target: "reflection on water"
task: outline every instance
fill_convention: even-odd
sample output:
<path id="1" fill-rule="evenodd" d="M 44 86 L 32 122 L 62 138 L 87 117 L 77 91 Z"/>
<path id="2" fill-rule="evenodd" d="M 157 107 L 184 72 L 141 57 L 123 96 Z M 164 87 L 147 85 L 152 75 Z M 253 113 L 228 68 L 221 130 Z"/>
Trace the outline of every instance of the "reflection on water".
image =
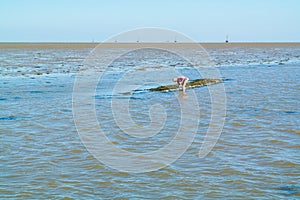
<path id="1" fill-rule="evenodd" d="M 206 87 L 187 91 L 186 99 L 193 90 L 199 100 L 200 111 L 199 116 L 200 120 L 198 132 L 193 143 L 181 158 L 169 166 L 157 171 L 140 174 L 129 174 L 108 168 L 89 154 L 81 142 L 75 128 L 72 113 L 72 93 L 74 76 L 71 72 L 78 70 L 79 60 L 87 54 L 87 50 L 50 51 L 45 58 L 42 53 L 50 50 L 1 50 L 1 66 L 0 93 L 1 171 L 0 188 L 1 198 L 54 199 L 72 198 L 103 199 L 122 198 L 126 199 L 157 198 L 171 199 L 178 197 L 182 199 L 223 198 L 234 199 L 247 197 L 280 199 L 285 198 L 297 199 L 300 195 L 300 158 L 299 153 L 300 145 L 300 108 L 299 104 L 300 94 L 300 86 L 299 49 L 281 51 L 274 49 L 248 49 L 225 52 L 225 55 L 234 55 L 230 59 L 235 61 L 223 62 L 225 58 L 223 50 L 215 50 L 210 52 L 216 60 L 222 62 L 219 67 L 223 77 L 229 80 L 224 82 L 227 98 L 227 115 L 223 132 L 214 149 L 203 160 L 197 157 L 210 121 L 211 110 L 209 93 Z M 112 95 L 99 92 L 95 94 L 96 111 L 99 122 L 106 131 L 107 137 L 116 145 L 129 151 L 137 152 L 152 151 L 161 147 L 172 139 L 180 121 L 178 98 L 179 93 L 142 92 Z M 164 127 L 160 133 L 150 138 L 135 138 L 122 132 L 114 121 L 110 106 L 110 99 L 115 98 L 130 98 L 130 112 L 132 119 L 137 125 L 145 126 L 150 123 L 149 108 L 157 102 L 164 107 L 167 117 Z M 105 86 L 112 88 L 120 77 L 116 71 L 108 75 L 98 87 Z M 45 60 L 39 64 L 42 68 L 34 68 L 31 60 L 21 59 L 32 53 L 40 60 Z M 41 69 L 46 70 L 48 66 L 53 73 L 44 73 L 40 76 L 34 75 L 33 70 Z M 75 55 L 62 66 L 61 59 L 66 55 Z M 247 62 L 257 63 L 246 67 Z M 289 60 L 278 65 L 285 58 Z M 264 60 L 273 60 L 266 64 Z M 186 73 L 195 74 L 186 69 Z"/>

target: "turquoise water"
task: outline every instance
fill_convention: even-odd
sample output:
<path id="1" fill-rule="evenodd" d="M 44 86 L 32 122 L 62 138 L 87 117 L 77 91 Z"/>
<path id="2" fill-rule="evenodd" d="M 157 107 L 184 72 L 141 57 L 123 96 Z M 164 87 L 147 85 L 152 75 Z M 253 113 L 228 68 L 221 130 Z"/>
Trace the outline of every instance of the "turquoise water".
<path id="1" fill-rule="evenodd" d="M 265 49 L 252 48 L 248 49 L 215 49 L 209 51 L 223 77 L 227 100 L 226 106 L 227 110 L 223 131 L 215 147 L 205 158 L 199 158 L 198 153 L 209 125 L 211 111 L 208 87 L 187 90 L 187 98 L 194 91 L 199 99 L 200 119 L 197 134 L 189 148 L 177 161 L 159 170 L 139 174 L 120 172 L 105 165 L 88 152 L 80 139 L 75 126 L 72 111 L 72 93 L 76 72 L 85 70 L 82 61 L 88 53 L 90 49 L 43 50 L 17 49 L 1 50 L 0 109 L 1 156 L 0 195 L 1 199 L 138 199 L 210 199 L 214 198 L 237 199 L 251 198 L 268 199 L 296 199 L 300 197 L 300 158 L 299 154 L 300 146 L 300 49 L 296 48 Z M 131 118 L 137 123 L 142 125 L 150 123 L 149 110 L 151 104 L 158 103 L 164 107 L 168 115 L 164 127 L 158 135 L 150 138 L 136 138 L 127 136 L 115 124 L 110 106 L 112 96 L 101 92 L 101 88 L 112 88 L 121 75 L 115 69 L 112 74 L 108 73 L 99 85 L 95 99 L 96 115 L 107 136 L 118 146 L 132 152 L 152 151 L 163 146 L 174 137 L 179 122 L 177 97 L 180 92 L 162 93 L 145 92 L 130 94 L 120 94 L 117 98 L 129 98 Z M 163 71 L 165 65 L 173 65 L 173 61 L 179 65 L 186 65 L 172 57 L 166 60 L 157 59 L 152 62 L 164 63 L 158 71 Z M 185 67 L 182 71 L 192 76 L 195 72 Z M 141 63 L 133 61 L 132 66 L 142 67 Z M 119 68 L 124 61 L 120 60 L 116 64 Z"/>

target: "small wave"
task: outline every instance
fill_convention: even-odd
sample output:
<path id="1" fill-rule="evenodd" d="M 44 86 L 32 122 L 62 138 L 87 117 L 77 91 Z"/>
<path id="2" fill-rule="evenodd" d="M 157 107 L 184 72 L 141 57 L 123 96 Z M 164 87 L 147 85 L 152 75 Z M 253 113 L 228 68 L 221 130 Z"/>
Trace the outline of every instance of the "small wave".
<path id="1" fill-rule="evenodd" d="M 286 161 L 282 160 L 278 160 L 278 161 L 271 162 L 270 164 L 275 166 L 286 167 L 297 167 L 300 165 L 294 162 Z"/>
<path id="2" fill-rule="evenodd" d="M 299 112 L 293 111 L 284 111 L 285 114 L 297 114 Z"/>
<path id="3" fill-rule="evenodd" d="M 235 126 L 239 127 L 240 126 L 245 126 L 247 125 L 242 123 L 236 122 L 232 122 L 232 125 Z"/>
<path id="4" fill-rule="evenodd" d="M 45 92 L 41 91 L 28 91 L 28 93 L 33 94 L 41 94 Z"/>
<path id="5" fill-rule="evenodd" d="M 296 196 L 300 195 L 300 187 L 296 185 L 284 185 L 282 186 L 281 186 L 277 188 L 276 189 L 282 192 L 286 195 L 290 196 L 291 195 L 298 195 Z"/>
<path id="6" fill-rule="evenodd" d="M 14 115 L 10 115 L 6 117 L 0 117 L 1 122 L 2 121 L 6 121 L 15 120 L 16 118 Z"/>
<path id="7" fill-rule="evenodd" d="M 294 133 L 299 134 L 300 134 L 300 130 L 291 129 L 287 129 L 286 132 Z"/>

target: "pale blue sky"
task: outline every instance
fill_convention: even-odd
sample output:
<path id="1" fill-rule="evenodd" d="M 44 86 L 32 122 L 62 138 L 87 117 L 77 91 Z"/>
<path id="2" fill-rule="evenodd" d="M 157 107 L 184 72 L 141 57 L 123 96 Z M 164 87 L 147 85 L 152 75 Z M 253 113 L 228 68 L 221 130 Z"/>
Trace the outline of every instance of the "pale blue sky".
<path id="1" fill-rule="evenodd" d="M 294 0 L 197 0 L 105 0 L 78 0 L 51 0 L 47 1 L 37 0 L 0 0 L 0 42 L 39 42 L 44 41 L 55 42 L 64 42 L 76 41 L 80 42 L 103 41 L 111 36 L 127 30 L 143 27 L 158 27 L 172 29 L 183 33 L 189 36 L 196 41 L 203 42 L 223 42 L 228 34 L 230 41 L 243 42 L 282 42 L 286 41 L 291 42 L 300 42 L 300 0 Z"/>

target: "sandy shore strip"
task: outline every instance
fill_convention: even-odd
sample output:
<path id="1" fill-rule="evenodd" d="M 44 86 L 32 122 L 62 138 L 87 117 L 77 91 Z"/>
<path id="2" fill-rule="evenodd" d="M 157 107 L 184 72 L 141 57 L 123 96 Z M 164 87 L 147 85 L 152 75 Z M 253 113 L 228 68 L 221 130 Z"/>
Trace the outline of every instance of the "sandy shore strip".
<path id="1" fill-rule="evenodd" d="M 58 48 L 75 49 L 90 48 L 94 48 L 97 46 L 101 48 L 145 48 L 149 47 L 156 48 L 194 48 L 200 45 L 204 48 L 279 48 L 283 47 L 300 48 L 300 42 L 290 42 L 270 43 L 266 42 L 266 43 L 225 43 L 74 43 L 54 42 L 49 43 L 47 42 L 31 43 L 23 42 L 25 43 L 19 42 L 0 42 L 0 49 L 18 49 L 22 48 L 33 49 L 47 49 Z"/>

